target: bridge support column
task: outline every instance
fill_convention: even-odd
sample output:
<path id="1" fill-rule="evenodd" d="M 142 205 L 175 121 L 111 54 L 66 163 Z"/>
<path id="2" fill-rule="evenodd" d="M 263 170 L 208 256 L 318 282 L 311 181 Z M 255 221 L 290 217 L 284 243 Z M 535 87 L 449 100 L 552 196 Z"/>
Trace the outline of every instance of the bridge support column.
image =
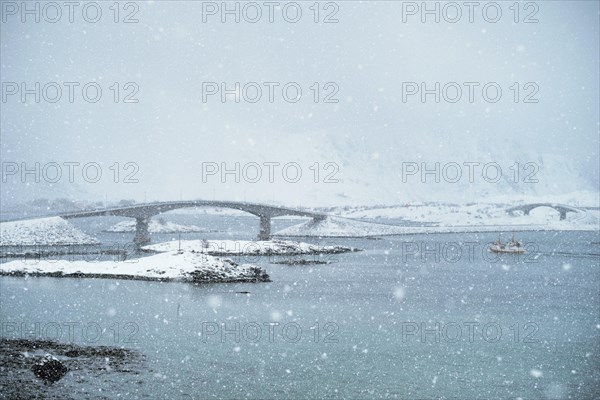
<path id="1" fill-rule="evenodd" d="M 133 240 L 136 245 L 139 246 L 149 243 L 151 241 L 148 229 L 149 222 L 149 218 L 136 218 L 136 232 L 135 236 Z"/>
<path id="2" fill-rule="evenodd" d="M 565 220 L 566 218 L 567 211 L 565 210 L 560 210 L 560 220 Z"/>
<path id="3" fill-rule="evenodd" d="M 271 236 L 271 217 L 267 216 L 260 216 L 260 225 L 259 229 L 258 240 L 269 240 Z"/>

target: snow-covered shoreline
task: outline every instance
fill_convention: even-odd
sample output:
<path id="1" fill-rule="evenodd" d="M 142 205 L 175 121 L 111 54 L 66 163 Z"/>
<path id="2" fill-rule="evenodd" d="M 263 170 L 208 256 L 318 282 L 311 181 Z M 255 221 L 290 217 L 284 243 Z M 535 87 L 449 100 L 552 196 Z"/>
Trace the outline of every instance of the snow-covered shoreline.
<path id="1" fill-rule="evenodd" d="M 534 209 L 527 215 L 520 215 L 516 211 L 513 216 L 506 211 L 517 204 L 509 205 L 482 203 L 477 204 L 455 205 L 419 204 L 390 207 L 377 207 L 345 210 L 341 212 L 336 212 L 336 216 L 353 219 L 375 219 L 379 220 L 394 219 L 402 219 L 413 223 L 440 226 L 465 226 L 469 225 L 488 226 L 511 225 L 552 225 L 556 229 L 560 229 L 575 225 L 592 225 L 598 223 L 599 210 L 579 209 L 579 212 L 568 212 L 566 220 L 560 220 L 558 211 L 548 207 L 539 207 Z"/>
<path id="2" fill-rule="evenodd" d="M 255 282 L 270 282 L 270 276 L 261 268 L 251 264 L 238 265 L 231 260 L 214 257 L 206 254 L 187 252 L 170 251 L 149 256 L 125 261 L 106 261 L 90 262 L 82 260 L 75 261 L 61 260 L 55 260 L 51 261 L 43 260 L 33 263 L 29 261 L 18 260 L 5 263 L 0 265 L 0 275 L 11 276 L 31 276 L 127 279 L 163 281 L 174 281 L 198 283 Z"/>
<path id="3" fill-rule="evenodd" d="M 311 221 L 289 227 L 276 232 L 273 236 L 284 237 L 319 237 L 338 238 L 387 236 L 421 234 L 473 233 L 488 232 L 501 232 L 508 231 L 515 232 L 538 231 L 597 231 L 599 227 L 590 224 L 582 225 L 571 224 L 560 221 L 555 223 L 543 224 L 468 225 L 428 226 L 410 226 L 390 225 L 337 217 L 329 217 L 319 222 Z"/>
<path id="4" fill-rule="evenodd" d="M 515 211 L 512 215 L 506 211 L 519 204 L 510 205 L 484 202 L 459 205 L 441 204 L 416 204 L 400 206 L 391 206 L 352 208 L 329 210 L 330 216 L 320 221 L 309 221 L 283 229 L 274 233 L 275 236 L 286 237 L 307 237 L 311 236 L 328 237 L 360 237 L 433 233 L 447 233 L 521 231 L 597 231 L 600 227 L 600 210 L 586 208 L 568 207 L 576 211 L 569 211 L 564 220 L 560 220 L 560 214 L 556 209 L 545 206 L 534 208 L 526 216 L 523 212 Z"/>
<path id="5" fill-rule="evenodd" d="M 278 240 L 262 241 L 232 240 L 184 240 L 180 241 L 172 241 L 144 246 L 142 250 L 149 252 L 164 252 L 175 251 L 179 250 L 205 254 L 213 256 L 256 255 L 302 255 L 325 254 L 335 254 L 348 252 L 361 251 L 358 249 L 351 247 L 336 245 L 318 245 L 302 242 Z"/>

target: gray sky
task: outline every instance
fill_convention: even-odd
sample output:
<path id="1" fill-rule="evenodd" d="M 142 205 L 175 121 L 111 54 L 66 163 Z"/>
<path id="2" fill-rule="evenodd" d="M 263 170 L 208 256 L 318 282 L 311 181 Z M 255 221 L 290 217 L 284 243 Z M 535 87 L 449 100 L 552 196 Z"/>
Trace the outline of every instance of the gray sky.
<path id="1" fill-rule="evenodd" d="M 3 204 L 39 196 L 51 197 L 61 194 L 110 200 L 124 198 L 159 200 L 199 198 L 240 199 L 294 204 L 399 203 L 409 200 L 467 200 L 493 194 L 553 194 L 598 189 L 599 137 L 599 15 L 597 2 L 556 1 L 538 2 L 537 23 L 514 23 L 511 2 L 500 2 L 503 14 L 497 24 L 484 21 L 480 7 L 475 10 L 473 24 L 464 13 L 457 23 L 420 21 L 420 14 L 403 16 L 402 2 L 338 2 L 337 23 L 313 23 L 312 2 L 300 2 L 303 13 L 299 23 L 286 22 L 277 8 L 273 24 L 264 16 L 258 23 L 221 23 L 218 13 L 202 23 L 202 2 L 136 2 L 138 23 L 113 23 L 112 2 L 99 2 L 103 13 L 99 23 L 86 22 L 79 7 L 71 24 L 65 13 L 57 23 L 27 21 L 23 24 L 3 0 L 1 32 L 1 70 L 3 89 L 0 154 L 4 163 L 100 163 L 104 177 L 97 183 L 89 183 L 76 174 L 73 184 L 64 176 L 55 186 L 9 176 L 3 186 Z M 539 166 L 537 184 L 486 181 L 424 184 L 418 179 L 401 182 L 402 162 L 433 162 L 498 162 L 507 176 L 511 164 L 532 162 Z M 203 103 L 203 82 L 233 83 L 297 82 L 304 94 L 298 103 L 286 102 L 279 93 L 270 104 L 265 85 L 261 101 L 235 103 L 230 95 L 224 104 L 216 94 Z M 219 173 L 202 181 L 202 164 L 210 162 L 232 166 L 236 163 L 297 162 L 304 176 L 297 184 L 285 181 L 277 167 L 272 184 L 264 175 L 259 183 L 235 182 L 230 175 L 223 183 Z M 32 89 L 35 82 L 78 82 L 73 103 L 68 102 L 66 85 L 59 102 L 34 101 L 34 96 L 7 95 L 7 82 L 26 83 Z M 403 100 L 403 82 L 458 83 L 464 90 L 459 102 L 434 101 L 431 94 L 423 104 L 418 95 Z M 133 89 L 124 84 L 132 81 L 138 88 L 137 103 L 114 102 L 111 86 L 118 81 L 121 98 Z M 94 81 L 104 90 L 97 104 L 83 100 L 80 87 Z M 504 91 L 498 103 L 484 101 L 480 87 L 492 81 Z M 136 163 L 138 183 L 123 184 L 126 162 Z M 539 103 L 523 103 L 528 82 L 537 84 Z M 337 103 L 324 103 L 322 97 L 333 90 L 323 86 L 330 81 L 338 86 Z M 335 183 L 323 183 L 327 162 L 336 164 Z M 478 82 L 473 103 L 469 102 L 464 82 Z M 120 183 L 114 183 L 114 171 L 108 168 L 119 161 Z M 520 82 L 520 102 L 514 103 L 513 83 Z M 311 86 L 319 83 L 321 101 L 315 103 Z M 319 162 L 319 183 L 314 183 L 314 163 Z M 520 21 L 534 9 L 520 9 Z M 320 20 L 335 8 L 321 9 Z M 121 10 L 119 19 L 136 9 Z"/>

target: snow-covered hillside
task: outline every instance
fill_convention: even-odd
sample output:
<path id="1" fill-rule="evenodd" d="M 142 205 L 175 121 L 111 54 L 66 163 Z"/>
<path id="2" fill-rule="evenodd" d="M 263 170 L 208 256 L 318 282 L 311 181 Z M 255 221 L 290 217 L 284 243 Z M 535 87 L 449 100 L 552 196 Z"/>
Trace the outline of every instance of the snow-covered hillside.
<path id="1" fill-rule="evenodd" d="M 92 237 L 82 232 L 65 220 L 59 217 L 52 217 L 48 218 L 44 218 L 20 221 L 0 222 L 0 246 L 33 245 L 54 245 L 77 244 L 95 244 L 99 242 Z"/>

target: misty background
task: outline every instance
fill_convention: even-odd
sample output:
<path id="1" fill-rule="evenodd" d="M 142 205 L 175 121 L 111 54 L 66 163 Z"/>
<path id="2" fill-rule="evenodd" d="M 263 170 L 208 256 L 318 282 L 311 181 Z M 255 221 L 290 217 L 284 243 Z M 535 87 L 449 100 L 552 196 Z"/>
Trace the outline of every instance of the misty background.
<path id="1" fill-rule="evenodd" d="M 35 102 L 32 95 L 25 104 L 15 95 L 1 102 L 1 158 L 3 163 L 93 162 L 101 164 L 103 177 L 98 183 L 87 183 L 78 172 L 71 184 L 65 174 L 57 184 L 24 182 L 17 176 L 7 176 L 2 185 L 2 207 L 43 197 L 111 201 L 130 198 L 139 201 L 193 199 L 242 200 L 300 206 L 399 204 L 415 201 L 474 201 L 500 195 L 541 197 L 583 191 L 599 192 L 599 15 L 597 2 L 539 2 L 538 23 L 515 23 L 506 2 L 501 2 L 504 14 L 498 23 L 487 23 L 477 10 L 472 24 L 464 14 L 459 22 L 422 23 L 418 14 L 403 22 L 401 2 L 338 2 L 337 23 L 314 23 L 309 2 L 300 2 L 304 15 L 298 23 L 288 23 L 277 12 L 273 24 L 265 16 L 257 23 L 221 23 L 217 14 L 202 22 L 202 2 L 138 2 L 137 23 L 114 23 L 109 8 L 112 2 L 102 3 L 103 17 L 98 23 L 86 23 L 76 11 L 73 24 L 64 16 L 58 23 L 22 23 L 16 15 L 1 23 L 1 82 L 42 82 L 98 82 L 104 95 L 98 103 L 86 103 L 78 93 L 71 104 L 64 95 L 58 103 Z M 473 184 L 465 177 L 458 182 L 422 183 L 418 175 L 402 181 L 402 164 L 407 162 L 432 163 L 497 162 L 503 169 L 503 179 L 492 184 L 477 176 Z M 285 102 L 279 95 L 272 104 L 265 97 L 257 103 L 221 101 L 218 95 L 202 100 L 202 82 L 225 82 L 232 89 L 235 82 L 298 82 L 305 95 L 296 103 Z M 422 101 L 416 95 L 403 102 L 402 82 L 441 82 L 497 82 L 504 92 L 497 104 L 484 101 L 478 89 L 473 104 L 464 97 L 457 103 Z M 202 182 L 202 164 L 210 162 L 219 164 L 279 162 L 298 162 L 304 176 L 296 183 L 287 182 L 276 167 L 273 184 L 264 176 L 258 183 L 236 182 L 230 174 L 224 183 L 218 173 Z M 515 103 L 509 88 L 515 82 L 537 82 L 539 103 Z M 109 88 L 116 81 L 122 86 L 131 81 L 139 86 L 138 103 L 115 103 Z M 310 89 L 314 82 L 338 84 L 337 103 L 314 103 Z M 510 167 L 517 162 L 538 164 L 537 183 L 514 182 Z M 123 183 L 124 163 L 136 163 L 138 183 Z M 324 183 L 326 162 L 337 164 L 336 183 Z M 120 182 L 115 183 L 109 166 L 120 162 Z M 320 164 L 319 182 L 315 183 L 311 165 Z"/>

